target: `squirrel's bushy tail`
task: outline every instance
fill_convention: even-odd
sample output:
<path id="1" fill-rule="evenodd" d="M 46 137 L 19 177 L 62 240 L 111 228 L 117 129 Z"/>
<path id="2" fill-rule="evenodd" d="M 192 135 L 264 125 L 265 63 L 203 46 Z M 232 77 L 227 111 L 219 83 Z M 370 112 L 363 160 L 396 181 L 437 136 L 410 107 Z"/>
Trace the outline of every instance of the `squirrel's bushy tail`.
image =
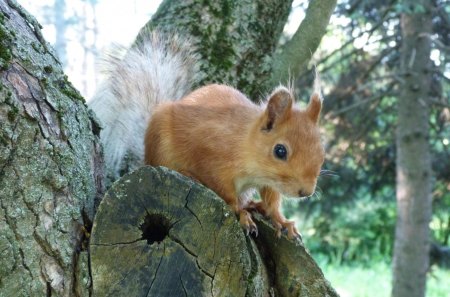
<path id="1" fill-rule="evenodd" d="M 89 105 L 97 116 L 103 129 L 100 134 L 104 149 L 104 154 L 108 175 L 113 179 L 143 164 L 144 144 L 144 135 L 154 106 L 161 102 L 178 100 L 190 91 L 199 78 L 198 60 L 191 42 L 176 35 L 156 32 L 146 32 L 135 46 L 128 50 L 118 47 L 105 59 L 104 64 L 107 77 L 97 90 Z"/>

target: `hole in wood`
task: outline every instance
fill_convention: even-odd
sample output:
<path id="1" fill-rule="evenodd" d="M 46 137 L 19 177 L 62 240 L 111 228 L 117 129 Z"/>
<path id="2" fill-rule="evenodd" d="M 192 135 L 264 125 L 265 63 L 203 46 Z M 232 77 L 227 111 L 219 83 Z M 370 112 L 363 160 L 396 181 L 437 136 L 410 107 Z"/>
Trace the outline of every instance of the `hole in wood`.
<path id="1" fill-rule="evenodd" d="M 159 243 L 164 240 L 165 237 L 167 237 L 170 229 L 170 223 L 168 219 L 162 215 L 158 214 L 146 214 L 143 224 L 139 225 L 142 232 L 142 239 L 145 239 L 149 245 L 151 245 L 156 242 Z"/>

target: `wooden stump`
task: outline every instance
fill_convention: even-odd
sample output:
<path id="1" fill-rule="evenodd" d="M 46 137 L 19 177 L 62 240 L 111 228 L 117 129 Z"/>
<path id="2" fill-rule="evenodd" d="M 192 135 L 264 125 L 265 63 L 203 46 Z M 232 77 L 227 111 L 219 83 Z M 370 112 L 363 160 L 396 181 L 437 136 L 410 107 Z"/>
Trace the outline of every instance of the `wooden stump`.
<path id="1" fill-rule="evenodd" d="M 260 234 L 256 241 L 249 237 L 245 236 L 234 213 L 214 192 L 173 171 L 163 168 L 143 167 L 117 181 L 106 194 L 99 208 L 94 223 L 90 245 L 93 286 L 94 296 L 338 296 L 323 277 L 322 272 L 302 246 L 300 241 L 290 241 L 285 237 L 277 239 L 272 226 L 259 216 L 257 220 Z"/>

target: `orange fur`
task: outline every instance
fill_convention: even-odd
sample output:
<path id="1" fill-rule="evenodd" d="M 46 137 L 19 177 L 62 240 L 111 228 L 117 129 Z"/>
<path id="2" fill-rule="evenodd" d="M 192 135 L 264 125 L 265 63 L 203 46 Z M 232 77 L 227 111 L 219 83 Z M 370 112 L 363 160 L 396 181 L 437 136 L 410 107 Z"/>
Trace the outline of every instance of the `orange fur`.
<path id="1" fill-rule="evenodd" d="M 156 108 L 150 121 L 145 137 L 145 163 L 154 166 L 164 166 L 176 170 L 197 180 L 214 191 L 225 200 L 240 217 L 240 223 L 249 231 L 257 231 L 248 209 L 255 208 L 270 216 L 280 236 L 282 227 L 286 227 L 290 238 L 299 235 L 293 223 L 286 220 L 279 210 L 280 202 L 280 193 L 295 197 L 311 195 L 314 191 L 324 156 L 317 123 L 321 107 L 320 95 L 314 93 L 306 110 L 300 110 L 293 107 L 293 95 L 284 87 L 275 88 L 264 107 L 255 105 L 240 92 L 228 86 L 213 84 L 196 90 L 179 101 L 163 103 Z M 252 188 L 259 190 L 262 198 L 261 202 L 246 201 L 243 193 Z M 274 148 L 277 143 L 285 146 L 288 153 L 285 161 L 275 157 Z"/>

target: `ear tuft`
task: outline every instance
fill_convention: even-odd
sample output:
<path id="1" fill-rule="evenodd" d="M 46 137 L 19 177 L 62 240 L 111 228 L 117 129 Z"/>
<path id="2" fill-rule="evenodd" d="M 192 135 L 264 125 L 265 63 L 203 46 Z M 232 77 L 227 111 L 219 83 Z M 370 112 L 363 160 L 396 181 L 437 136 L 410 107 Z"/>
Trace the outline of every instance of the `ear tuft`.
<path id="1" fill-rule="evenodd" d="M 306 112 L 311 120 L 315 123 L 318 123 L 321 110 L 322 106 L 322 102 L 323 100 L 320 94 L 315 92 L 310 96 L 310 101 L 306 109 Z"/>
<path id="2" fill-rule="evenodd" d="M 287 88 L 283 86 L 279 86 L 279 87 L 275 89 L 269 97 L 265 115 L 266 116 L 265 125 L 263 129 L 270 131 L 273 127 L 275 125 L 282 122 L 287 117 L 289 113 L 292 108 L 293 101 L 293 97 L 291 93 Z"/>
<path id="3" fill-rule="evenodd" d="M 307 113 L 311 120 L 316 123 L 318 122 L 320 113 L 321 111 L 323 99 L 321 91 L 321 81 L 320 76 L 316 68 L 315 73 L 314 86 L 314 91 L 310 98 L 310 101 L 306 110 Z"/>

